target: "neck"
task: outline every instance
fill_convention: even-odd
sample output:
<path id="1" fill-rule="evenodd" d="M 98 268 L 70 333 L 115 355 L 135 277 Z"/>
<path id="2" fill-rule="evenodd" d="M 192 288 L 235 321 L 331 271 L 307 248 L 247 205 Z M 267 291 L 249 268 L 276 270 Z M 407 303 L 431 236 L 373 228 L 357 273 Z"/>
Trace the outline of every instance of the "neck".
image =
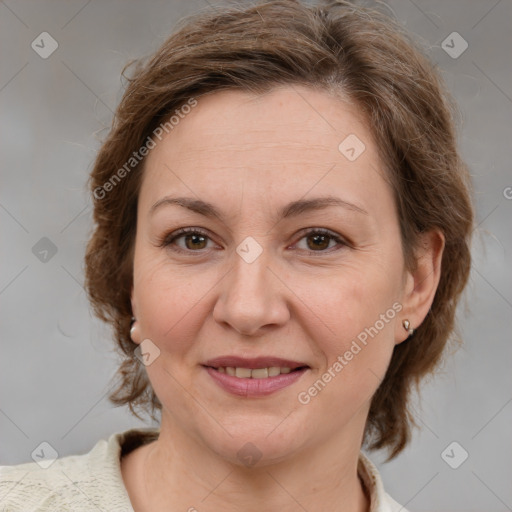
<path id="1" fill-rule="evenodd" d="M 256 466 L 246 467 L 227 461 L 163 417 L 159 439 L 148 446 L 141 478 L 144 482 L 143 498 L 144 510 L 158 511 L 162 510 L 202 512 L 223 510 L 227 512 L 243 510 L 249 511 L 290 512 L 302 509 L 310 512 L 328 510 L 339 512 L 369 512 L 369 502 L 357 473 L 360 443 L 347 444 L 339 436 L 318 446 L 308 446 L 294 456 L 278 461 L 262 459 Z"/>

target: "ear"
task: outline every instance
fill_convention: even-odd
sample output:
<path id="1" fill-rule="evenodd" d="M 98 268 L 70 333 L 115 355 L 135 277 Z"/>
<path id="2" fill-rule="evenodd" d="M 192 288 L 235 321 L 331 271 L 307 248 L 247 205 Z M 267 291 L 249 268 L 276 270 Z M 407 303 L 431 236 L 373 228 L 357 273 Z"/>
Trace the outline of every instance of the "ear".
<path id="1" fill-rule="evenodd" d="M 131 307 L 132 311 L 132 316 L 136 318 L 137 318 L 137 306 L 136 301 L 134 297 L 134 287 L 132 283 L 130 294 Z"/>
<path id="2" fill-rule="evenodd" d="M 418 246 L 415 251 L 416 267 L 412 270 L 406 270 L 404 290 L 402 298 L 402 309 L 399 322 L 397 322 L 395 337 L 396 343 L 400 343 L 408 338 L 408 333 L 401 323 L 407 319 L 413 329 L 417 329 L 424 320 L 430 309 L 440 280 L 442 255 L 445 245 L 445 238 L 440 230 L 434 229 L 420 235 Z"/>

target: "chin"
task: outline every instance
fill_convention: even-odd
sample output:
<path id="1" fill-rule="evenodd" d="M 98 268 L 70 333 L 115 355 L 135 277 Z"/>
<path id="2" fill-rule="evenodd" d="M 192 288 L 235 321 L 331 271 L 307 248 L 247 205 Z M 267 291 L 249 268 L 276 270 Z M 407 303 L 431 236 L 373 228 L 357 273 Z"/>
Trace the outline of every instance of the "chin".
<path id="1" fill-rule="evenodd" d="M 212 451 L 225 460 L 237 465 L 249 468 L 256 467 L 262 467 L 278 463 L 290 457 L 300 449 L 301 445 L 307 444 L 299 439 L 299 433 L 305 434 L 304 429 L 294 429 L 287 425 L 287 430 L 278 426 L 283 422 L 283 418 L 273 418 L 274 422 L 269 426 L 268 417 L 265 422 L 260 417 L 247 419 L 244 423 L 231 424 L 231 426 L 226 428 L 230 435 L 224 430 L 216 430 L 217 435 L 212 435 L 212 430 L 208 429 L 202 437 L 205 444 L 209 446 Z"/>

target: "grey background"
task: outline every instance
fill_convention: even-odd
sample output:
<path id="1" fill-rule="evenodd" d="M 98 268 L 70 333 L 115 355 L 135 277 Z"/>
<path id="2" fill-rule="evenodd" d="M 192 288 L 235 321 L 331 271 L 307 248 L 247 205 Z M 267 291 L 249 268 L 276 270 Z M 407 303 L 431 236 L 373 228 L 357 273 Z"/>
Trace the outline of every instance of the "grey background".
<path id="1" fill-rule="evenodd" d="M 207 6 L 204 1 L 23 1 L 0 2 L 0 60 L 1 164 L 0 217 L 2 232 L 0 279 L 1 358 L 0 363 L 0 465 L 31 461 L 31 451 L 46 440 L 63 456 L 89 451 L 98 439 L 134 426 L 151 426 L 130 416 L 127 410 L 113 408 L 106 398 L 107 386 L 117 367 L 109 331 L 91 316 L 82 286 L 84 248 L 91 229 L 91 203 L 84 188 L 89 170 L 121 94 L 120 70 L 129 59 L 142 56 L 158 48 L 180 18 Z M 393 462 L 382 465 L 383 454 L 370 455 L 380 468 L 388 493 L 412 511 L 512 511 L 512 447 L 511 438 L 512 410 L 511 343 L 512 289 L 510 218 L 512 201 L 505 196 L 512 185 L 510 137 L 512 112 L 511 49 L 512 1 L 391 0 L 389 4 L 399 19 L 427 46 L 459 104 L 461 112 L 460 143 L 474 180 L 478 222 L 474 243 L 474 265 L 469 286 L 458 316 L 465 344 L 449 359 L 436 377 L 426 384 L 417 408 L 421 431 L 416 431 L 411 445 Z M 49 32 L 60 46 L 48 59 L 42 59 L 31 47 L 31 42 L 43 31 Z M 440 453 L 454 440 L 470 454 L 458 470 L 447 466 Z M 453 30 L 461 34 L 470 47 L 455 60 L 440 45 Z M 41 262 L 34 247 L 44 236 L 51 240 L 58 252 Z"/>

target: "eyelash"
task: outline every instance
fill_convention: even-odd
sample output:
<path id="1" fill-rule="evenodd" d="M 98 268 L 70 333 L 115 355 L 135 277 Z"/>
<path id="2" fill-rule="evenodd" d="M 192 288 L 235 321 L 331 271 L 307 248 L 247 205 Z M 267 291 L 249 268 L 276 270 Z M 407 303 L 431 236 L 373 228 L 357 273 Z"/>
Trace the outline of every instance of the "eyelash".
<path id="1" fill-rule="evenodd" d="M 178 239 L 187 234 L 197 234 L 205 237 L 211 240 L 211 239 L 206 232 L 198 228 L 188 227 L 190 228 L 182 228 L 164 237 L 159 244 L 160 247 L 169 247 Z M 311 235 L 322 235 L 327 236 L 342 246 L 350 247 L 350 244 L 342 238 L 329 230 L 322 228 L 313 228 L 308 231 L 304 232 L 299 241 Z M 175 245 L 176 246 L 171 249 L 176 252 L 189 254 L 194 253 L 198 253 L 198 255 L 202 255 L 206 249 L 198 250 L 196 251 L 183 249 Z M 330 254 L 333 248 L 317 251 L 305 250 L 308 254 L 316 256 L 327 253 Z"/>

